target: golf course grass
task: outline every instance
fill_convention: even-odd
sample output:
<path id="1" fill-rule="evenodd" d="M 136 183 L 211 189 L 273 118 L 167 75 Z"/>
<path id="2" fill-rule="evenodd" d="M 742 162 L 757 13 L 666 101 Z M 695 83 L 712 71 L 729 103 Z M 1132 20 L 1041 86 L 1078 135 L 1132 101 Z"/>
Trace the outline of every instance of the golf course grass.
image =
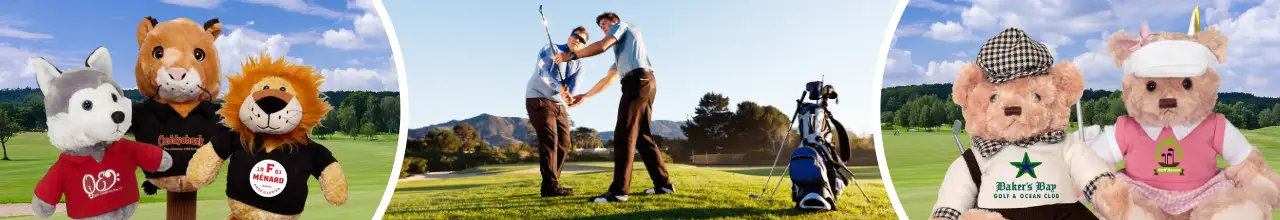
<path id="1" fill-rule="evenodd" d="M 905 211 L 910 219 L 927 219 L 932 213 L 931 209 L 936 201 L 939 187 L 948 166 L 960 156 L 949 127 L 936 132 L 901 132 L 895 136 L 892 131 L 883 131 L 883 148 L 886 160 L 884 165 L 888 167 L 896 192 Z M 1242 131 L 1251 144 L 1257 147 L 1268 160 L 1268 164 L 1274 169 L 1280 169 L 1280 127 L 1269 127 L 1261 129 Z M 966 148 L 970 147 L 970 140 L 967 134 L 963 133 L 959 135 Z M 1273 216 L 1280 216 L 1280 212 L 1273 212 Z"/>
<path id="2" fill-rule="evenodd" d="M 306 208 L 303 214 L 304 218 L 347 219 L 364 219 L 371 218 L 380 201 L 387 184 L 388 176 L 392 170 L 397 147 L 397 136 L 393 134 L 380 135 L 376 141 L 369 141 L 363 137 L 353 141 L 348 136 L 335 135 L 328 140 L 316 140 L 330 149 L 343 167 L 349 187 L 349 199 L 346 205 L 338 207 L 328 204 L 324 199 L 318 183 L 314 178 L 308 178 L 309 194 Z M 43 133 L 28 133 L 19 134 L 7 143 L 10 161 L 0 161 L 0 175 L 5 177 L 0 183 L 0 204 L 30 204 L 36 184 L 58 157 L 59 151 L 48 143 L 48 136 Z M 223 169 L 214 183 L 198 192 L 198 219 L 224 219 L 229 215 L 225 194 L 225 185 L 226 165 L 224 161 Z M 142 195 L 140 205 L 133 219 L 163 219 L 165 215 L 164 192 L 162 191 L 156 195 Z M 66 213 L 55 213 L 51 219 L 66 219 Z M 33 216 L 24 216 L 16 219 L 39 219 Z M 140 169 L 137 174 L 140 183 L 143 177 Z"/>
<path id="3" fill-rule="evenodd" d="M 653 186 L 642 163 L 636 163 L 632 181 L 632 193 L 629 202 L 599 204 L 587 203 L 587 198 L 603 194 L 612 179 L 612 162 L 569 162 L 566 166 L 598 167 L 602 170 L 562 174 L 561 183 L 576 190 L 574 196 L 541 198 L 538 191 L 541 178 L 537 172 L 510 172 L 537 168 L 536 164 L 529 163 L 480 167 L 466 172 L 492 174 L 450 179 L 431 179 L 398 183 L 393 197 L 384 219 L 592 219 L 598 218 L 617 219 L 652 219 L 656 218 L 683 219 L 697 218 L 740 219 L 896 219 L 892 206 L 888 199 L 877 167 L 852 167 L 859 182 L 873 202 L 868 203 L 855 186 L 850 184 L 838 202 L 839 211 L 821 212 L 796 211 L 789 197 L 790 185 L 786 180 L 773 199 L 755 200 L 748 198 L 749 193 L 758 195 L 769 171 L 769 167 L 736 167 L 732 168 L 702 167 L 678 164 L 668 164 L 668 170 L 676 187 L 676 193 L 668 195 L 645 195 L 640 191 Z"/>

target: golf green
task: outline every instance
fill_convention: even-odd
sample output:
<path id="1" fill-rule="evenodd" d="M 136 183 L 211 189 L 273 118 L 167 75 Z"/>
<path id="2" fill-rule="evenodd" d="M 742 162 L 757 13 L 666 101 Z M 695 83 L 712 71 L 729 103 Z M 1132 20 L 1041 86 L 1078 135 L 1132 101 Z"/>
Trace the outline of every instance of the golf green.
<path id="1" fill-rule="evenodd" d="M 896 193 L 908 217 L 912 219 L 927 219 L 932 212 L 931 208 L 936 201 L 939 187 L 948 166 L 960 156 L 949 128 L 936 132 L 901 132 L 895 136 L 892 131 L 882 131 L 886 162 L 883 164 L 888 167 Z M 1268 160 L 1268 164 L 1274 169 L 1280 169 L 1280 127 L 1267 127 L 1262 129 L 1243 131 L 1250 143 L 1259 148 Z M 967 134 L 960 134 L 961 141 L 967 149 L 971 143 Z M 1273 212 L 1273 216 L 1280 216 L 1280 212 Z"/>
<path id="2" fill-rule="evenodd" d="M 314 178 L 309 178 L 309 194 L 306 208 L 303 214 L 304 218 L 351 219 L 364 219 L 372 217 L 386 188 L 387 181 L 393 170 L 398 172 L 398 167 L 393 167 L 397 148 L 397 136 L 393 134 L 385 134 L 372 141 L 362 138 L 352 139 L 346 136 L 336 135 L 327 140 L 316 140 L 330 149 L 343 167 L 349 187 L 349 200 L 345 206 L 334 206 L 327 203 L 324 199 L 318 184 Z M 0 204 L 30 204 L 35 185 L 57 158 L 59 151 L 50 144 L 45 133 L 21 133 L 6 144 L 11 161 L 0 161 L 0 176 L 5 176 L 6 180 L 0 181 Z M 229 212 L 225 198 L 225 165 L 216 182 L 198 192 L 198 219 L 222 219 L 227 217 Z M 165 215 L 164 196 L 162 192 L 156 195 L 141 194 L 141 204 L 133 219 L 163 219 Z M 53 219 L 67 219 L 66 214 L 60 212 L 53 215 Z M 33 216 L 26 216 L 19 219 L 39 219 Z M 141 171 L 137 171 L 141 182 Z"/>
<path id="3" fill-rule="evenodd" d="M 749 199 L 748 194 L 758 194 L 769 171 L 769 167 L 751 167 L 719 168 L 669 164 L 668 169 L 678 192 L 670 195 L 644 195 L 639 191 L 653 186 L 642 163 L 635 164 L 632 183 L 632 194 L 628 202 L 600 204 L 587 203 L 587 198 L 604 193 L 612 178 L 611 163 L 591 162 L 569 162 L 568 166 L 579 167 L 586 172 L 562 174 L 562 184 L 574 188 L 576 192 L 574 196 L 547 198 L 539 197 L 540 175 L 536 172 L 479 172 L 489 174 L 449 179 L 432 179 L 398 183 L 395 194 L 385 216 L 388 219 L 580 219 L 606 218 L 614 219 L 691 218 L 737 219 L 741 218 L 808 219 L 893 219 L 897 218 L 887 197 L 877 167 L 852 167 L 859 182 L 872 201 L 868 203 L 855 186 L 849 185 L 837 204 L 839 211 L 809 212 L 795 210 L 789 196 L 789 183 L 785 182 L 774 197 L 762 200 Z M 479 170 L 503 170 L 507 171 L 537 169 L 536 164 L 517 164 Z"/>

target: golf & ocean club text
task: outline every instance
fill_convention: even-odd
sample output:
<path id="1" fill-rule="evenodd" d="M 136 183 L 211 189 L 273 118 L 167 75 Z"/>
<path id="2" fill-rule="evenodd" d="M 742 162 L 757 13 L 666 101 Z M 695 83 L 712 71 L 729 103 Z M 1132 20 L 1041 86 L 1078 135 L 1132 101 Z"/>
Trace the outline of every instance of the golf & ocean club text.
<path id="1" fill-rule="evenodd" d="M 996 182 L 996 193 L 992 197 L 999 199 L 1007 199 L 1012 198 L 1029 199 L 1052 198 L 1059 198 L 1059 194 L 1055 191 L 1057 187 L 1056 184 L 1041 182 L 1028 183 L 1006 182 Z"/>

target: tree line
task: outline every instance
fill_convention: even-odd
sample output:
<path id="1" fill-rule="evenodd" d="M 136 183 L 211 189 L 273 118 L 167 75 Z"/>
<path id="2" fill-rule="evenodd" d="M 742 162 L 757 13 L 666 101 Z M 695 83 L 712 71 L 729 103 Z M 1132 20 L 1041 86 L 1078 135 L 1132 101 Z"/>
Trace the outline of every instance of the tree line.
<path id="1" fill-rule="evenodd" d="M 373 140 L 381 133 L 394 133 L 399 131 L 399 100 L 397 92 L 341 91 L 330 91 L 323 93 L 334 108 L 322 119 L 321 124 L 313 129 L 313 134 L 319 138 L 325 139 L 338 132 L 346 134 L 353 139 L 362 138 Z M 7 153 L 7 142 L 13 137 L 22 132 L 44 132 L 47 128 L 44 104 L 44 98 L 37 88 L 21 88 L 19 89 L 0 89 L 0 125 L 0 156 L 0 160 L 9 160 Z M 125 90 L 126 96 L 138 103 L 146 99 L 134 90 Z M 338 97 L 342 102 L 334 102 L 334 97 Z M 223 100 L 216 100 L 213 102 L 221 104 Z"/>
<path id="2" fill-rule="evenodd" d="M 800 141 L 798 131 L 790 129 L 790 117 L 774 106 L 757 104 L 751 101 L 743 101 L 736 104 L 734 109 L 729 108 L 730 99 L 725 95 L 712 92 L 703 95 L 694 109 L 694 115 L 681 128 L 687 139 L 687 148 L 677 149 L 678 155 L 682 156 L 698 154 L 744 154 L 744 164 L 771 164 L 779 153 L 787 154 L 797 148 Z M 862 165 L 875 165 L 874 143 L 870 137 L 862 137 L 849 133 L 851 147 L 854 148 L 855 160 L 850 163 Z M 833 144 L 838 145 L 838 141 L 832 134 Z M 779 145 L 783 145 L 781 152 L 777 152 Z"/>
<path id="3" fill-rule="evenodd" d="M 883 131 L 898 128 L 930 130 L 950 124 L 953 120 L 963 120 L 960 107 L 953 102 L 950 97 L 951 84 L 924 84 L 884 88 L 882 92 L 881 103 L 882 101 L 881 123 Z M 1245 93 L 1220 93 L 1213 111 L 1225 115 L 1236 127 L 1243 129 L 1254 129 L 1272 126 L 1280 126 L 1280 98 L 1260 97 Z M 1089 89 L 1085 91 L 1081 101 L 1086 125 L 1113 125 L 1117 117 L 1128 114 L 1122 98 L 1122 91 L 1117 90 L 1113 91 Z M 1076 109 L 1072 108 L 1071 113 L 1074 117 Z"/>

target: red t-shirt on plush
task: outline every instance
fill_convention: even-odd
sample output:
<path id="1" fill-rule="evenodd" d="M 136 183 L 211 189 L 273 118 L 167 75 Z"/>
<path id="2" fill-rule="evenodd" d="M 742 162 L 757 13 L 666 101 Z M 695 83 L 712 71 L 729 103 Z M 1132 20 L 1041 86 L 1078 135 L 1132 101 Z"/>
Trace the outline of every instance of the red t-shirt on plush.
<path id="1" fill-rule="evenodd" d="M 40 181 L 35 190 L 35 196 L 48 204 L 57 204 L 65 194 L 68 218 L 84 218 L 100 215 L 139 201 L 136 173 L 134 169 L 138 167 L 153 172 L 158 169 L 163 157 L 163 150 L 153 145 L 122 139 L 106 148 L 101 162 L 96 161 L 90 156 L 74 156 L 62 154 Z"/>

